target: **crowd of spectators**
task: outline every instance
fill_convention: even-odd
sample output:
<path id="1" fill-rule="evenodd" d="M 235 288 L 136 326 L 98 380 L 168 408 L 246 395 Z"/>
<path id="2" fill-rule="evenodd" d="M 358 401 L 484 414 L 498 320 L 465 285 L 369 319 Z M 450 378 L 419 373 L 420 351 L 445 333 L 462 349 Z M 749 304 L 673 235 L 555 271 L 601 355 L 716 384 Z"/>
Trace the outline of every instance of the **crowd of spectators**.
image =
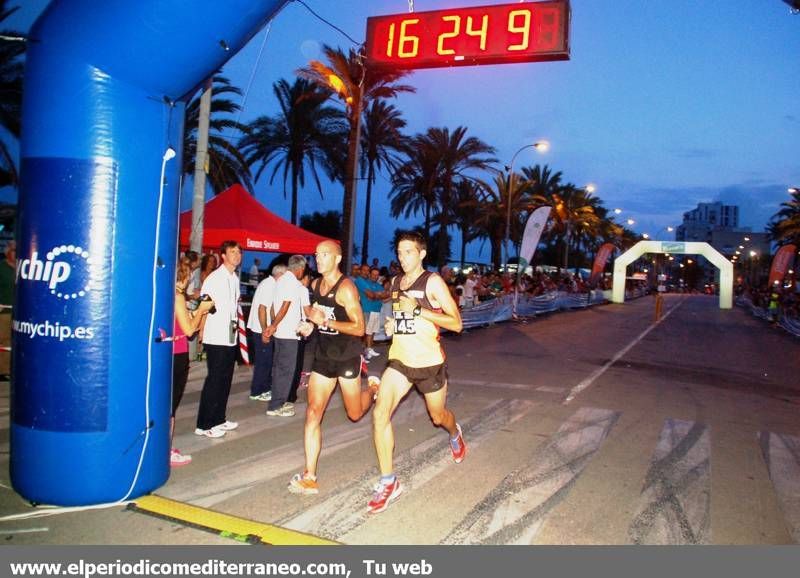
<path id="1" fill-rule="evenodd" d="M 742 283 L 736 286 L 736 296 L 750 301 L 754 307 L 761 308 L 767 311 L 768 315 L 776 321 L 782 315 L 789 318 L 798 319 L 800 311 L 800 297 L 797 290 L 797 285 L 793 283 L 788 287 L 776 284 L 771 287 L 766 283 L 755 287 L 746 283 Z"/>

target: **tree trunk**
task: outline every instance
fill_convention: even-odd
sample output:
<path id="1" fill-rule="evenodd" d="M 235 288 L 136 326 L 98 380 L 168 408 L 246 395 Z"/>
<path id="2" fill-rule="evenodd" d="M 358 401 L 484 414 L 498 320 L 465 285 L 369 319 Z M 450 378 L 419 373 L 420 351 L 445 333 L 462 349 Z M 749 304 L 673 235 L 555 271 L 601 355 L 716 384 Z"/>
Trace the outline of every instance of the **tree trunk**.
<path id="1" fill-rule="evenodd" d="M 442 194 L 442 202 L 440 212 L 440 234 L 438 240 L 438 260 L 437 267 L 441 269 L 446 263 L 447 255 L 449 248 L 449 239 L 447 232 L 449 225 L 450 196 L 451 188 L 451 182 L 448 178 L 444 183 Z"/>
<path id="2" fill-rule="evenodd" d="M 365 208 L 364 229 L 362 238 L 361 253 L 361 264 L 367 264 L 368 260 L 369 229 L 371 208 L 371 194 L 374 177 L 374 165 L 372 160 L 368 160 L 368 173 L 366 194 L 365 203 Z"/>
<path id="3" fill-rule="evenodd" d="M 492 268 L 495 269 L 499 268 L 501 262 L 502 256 L 502 239 L 491 239 L 491 256 Z"/>
<path id="4" fill-rule="evenodd" d="M 460 263 L 460 267 L 463 271 L 465 264 L 465 255 L 467 243 L 466 238 L 467 237 L 466 232 L 463 228 L 461 231 L 461 240 Z"/>
<path id="5" fill-rule="evenodd" d="M 296 167 L 293 163 L 291 171 L 292 173 L 292 190 L 291 213 L 291 223 L 295 225 L 299 225 L 298 216 L 298 172 Z"/>
<path id="6" fill-rule="evenodd" d="M 343 236 L 341 245 L 342 251 L 342 262 L 345 274 L 349 274 L 352 264 L 352 260 L 354 236 L 354 221 L 356 204 L 358 163 L 360 139 L 362 100 L 361 86 L 356 85 L 356 94 L 354 95 L 352 109 L 350 113 L 350 130 L 348 139 L 348 154 L 345 181 L 345 192 L 343 198 L 343 208 L 342 212 L 343 222 Z"/>
<path id="7" fill-rule="evenodd" d="M 206 81 L 199 108 L 199 119 L 194 174 L 192 213 L 192 227 L 190 235 L 190 249 L 202 254 L 206 174 L 206 169 L 210 116 L 213 76 Z"/>

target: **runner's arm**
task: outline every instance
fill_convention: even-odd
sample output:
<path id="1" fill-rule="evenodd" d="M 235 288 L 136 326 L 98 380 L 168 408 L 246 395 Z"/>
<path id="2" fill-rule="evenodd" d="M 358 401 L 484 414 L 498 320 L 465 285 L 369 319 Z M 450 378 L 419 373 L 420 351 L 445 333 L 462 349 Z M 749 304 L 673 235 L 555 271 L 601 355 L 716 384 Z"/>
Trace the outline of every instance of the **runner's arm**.
<path id="1" fill-rule="evenodd" d="M 421 309 L 420 316 L 442 328 L 455 332 L 461 332 L 463 327 L 461 316 L 457 305 L 452 296 L 448 287 L 442 278 L 439 275 L 435 274 L 429 278 L 426 288 L 426 293 L 430 302 L 441 304 L 441 313 L 424 308 Z"/>
<path id="2" fill-rule="evenodd" d="M 357 336 L 363 336 L 365 332 L 365 324 L 363 312 L 359 298 L 358 291 L 353 282 L 348 279 L 343 281 L 338 290 L 336 296 L 337 303 L 344 307 L 348 317 L 348 321 L 340 320 L 328 320 L 326 325 L 340 333 Z"/>

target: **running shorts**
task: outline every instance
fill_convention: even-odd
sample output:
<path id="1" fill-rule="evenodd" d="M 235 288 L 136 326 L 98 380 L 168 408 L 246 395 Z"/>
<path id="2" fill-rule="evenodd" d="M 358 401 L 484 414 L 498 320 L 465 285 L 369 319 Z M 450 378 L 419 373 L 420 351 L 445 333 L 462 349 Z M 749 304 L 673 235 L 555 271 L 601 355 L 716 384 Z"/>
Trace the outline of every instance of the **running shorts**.
<path id="1" fill-rule="evenodd" d="M 313 362 L 311 371 L 332 379 L 336 378 L 353 379 L 360 377 L 361 365 L 361 356 L 343 360 L 331 359 L 317 356 Z"/>
<path id="2" fill-rule="evenodd" d="M 446 385 L 448 377 L 447 372 L 447 364 L 443 363 L 438 365 L 420 368 L 412 368 L 395 359 L 389 359 L 386 367 L 390 367 L 403 374 L 422 394 L 432 393 L 441 389 Z"/>

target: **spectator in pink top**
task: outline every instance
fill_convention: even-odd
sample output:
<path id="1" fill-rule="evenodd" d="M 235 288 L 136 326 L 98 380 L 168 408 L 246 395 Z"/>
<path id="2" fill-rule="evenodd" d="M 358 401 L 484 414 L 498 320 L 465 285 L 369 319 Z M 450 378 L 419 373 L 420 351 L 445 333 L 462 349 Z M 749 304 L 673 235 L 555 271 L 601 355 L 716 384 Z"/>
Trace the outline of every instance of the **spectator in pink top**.
<path id="1" fill-rule="evenodd" d="M 183 257 L 178 262 L 174 310 L 173 347 L 173 367 L 172 406 L 170 430 L 170 438 L 172 439 L 174 431 L 175 414 L 183 395 L 188 378 L 189 364 L 189 357 L 188 338 L 197 332 L 205 315 L 214 307 L 213 301 L 201 301 L 195 311 L 188 311 L 186 300 L 186 291 L 191 273 L 190 259 Z M 190 464 L 191 460 L 191 455 L 183 455 L 177 448 L 172 448 L 170 454 L 170 465 L 174 467 Z"/>

